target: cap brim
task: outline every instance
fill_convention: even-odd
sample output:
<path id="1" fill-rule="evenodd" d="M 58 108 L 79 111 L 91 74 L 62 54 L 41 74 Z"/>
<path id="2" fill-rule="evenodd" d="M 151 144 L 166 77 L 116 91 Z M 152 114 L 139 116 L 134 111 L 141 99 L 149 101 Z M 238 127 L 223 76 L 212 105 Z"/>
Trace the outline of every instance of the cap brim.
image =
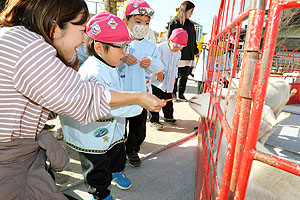
<path id="1" fill-rule="evenodd" d="M 153 9 L 151 8 L 144 7 L 140 7 L 132 11 L 128 14 L 126 15 L 144 15 L 148 16 L 152 19 L 154 17 L 155 13 Z"/>

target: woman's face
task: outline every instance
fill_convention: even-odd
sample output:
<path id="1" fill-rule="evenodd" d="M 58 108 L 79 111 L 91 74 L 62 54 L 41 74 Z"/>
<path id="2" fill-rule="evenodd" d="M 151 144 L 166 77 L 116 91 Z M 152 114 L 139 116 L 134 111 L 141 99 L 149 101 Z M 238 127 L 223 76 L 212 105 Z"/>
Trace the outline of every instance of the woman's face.
<path id="1" fill-rule="evenodd" d="M 186 11 L 186 15 L 185 18 L 188 19 L 192 16 L 194 9 L 195 8 L 192 8 Z"/>
<path id="2" fill-rule="evenodd" d="M 53 44 L 56 49 L 60 51 L 63 57 L 68 61 L 72 61 L 74 57 L 82 43 L 84 43 L 85 39 L 86 39 L 85 32 L 86 23 L 85 23 L 81 25 L 75 25 L 71 23 L 72 22 L 77 22 L 81 19 L 82 15 L 83 14 L 79 14 L 76 19 L 75 19 L 68 23 L 66 29 L 62 29 L 57 26 L 55 27 L 53 40 Z"/>

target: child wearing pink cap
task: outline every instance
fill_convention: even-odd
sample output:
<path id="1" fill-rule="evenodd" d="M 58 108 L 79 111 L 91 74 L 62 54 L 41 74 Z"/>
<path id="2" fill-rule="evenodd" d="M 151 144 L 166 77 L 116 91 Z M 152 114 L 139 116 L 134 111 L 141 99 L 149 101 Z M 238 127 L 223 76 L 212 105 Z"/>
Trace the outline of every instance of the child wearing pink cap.
<path id="1" fill-rule="evenodd" d="M 136 104 L 123 107 L 119 107 L 111 110 L 110 114 L 105 118 L 100 119 L 93 123 L 83 126 L 71 118 L 66 116 L 60 116 L 62 124 L 65 142 L 70 147 L 78 151 L 85 181 L 88 187 L 88 191 L 93 195 L 93 199 L 102 199 L 109 200 L 113 199 L 108 188 L 111 184 L 116 185 L 121 189 L 129 189 L 132 184 L 123 171 L 125 167 L 126 157 L 124 141 L 125 125 L 125 117 L 130 117 L 138 115 L 142 112 L 142 108 Z M 121 19 L 108 12 L 101 12 L 89 20 L 85 30 L 88 37 L 86 45 L 89 56 L 80 68 L 79 73 L 83 79 L 87 80 L 95 78 L 101 82 L 105 83 L 110 90 L 120 91 L 124 90 L 120 80 L 120 77 L 115 67 L 120 64 L 126 52 L 129 42 L 134 39 L 129 39 L 129 34 L 126 26 Z"/>
<path id="2" fill-rule="evenodd" d="M 130 0 L 124 10 L 125 18 L 123 19 L 130 33 L 131 38 L 136 39 L 129 44 L 129 48 L 127 56 L 125 56 L 124 61 L 118 67 L 121 78 L 126 91 L 145 91 L 151 93 L 151 82 L 150 78 L 152 74 L 155 74 L 162 70 L 163 66 L 160 59 L 160 54 L 155 44 L 145 39 L 144 39 L 148 31 L 150 22 L 154 15 L 154 10 L 143 0 Z M 147 110 L 144 109 L 141 114 L 135 117 L 127 118 L 129 125 L 128 137 L 125 143 L 126 147 L 126 152 L 130 166 L 138 167 L 142 164 L 138 154 L 140 147 L 146 136 L 146 132 Z"/>
<path id="3" fill-rule="evenodd" d="M 168 42 L 165 42 L 158 45 L 158 49 L 161 54 L 161 58 L 164 68 L 162 71 L 151 77 L 152 81 L 152 90 L 154 95 L 161 99 L 171 99 L 174 86 L 175 79 L 177 78 L 178 66 L 177 66 L 180 60 L 181 56 L 181 51 L 187 44 L 187 33 L 183 28 L 178 28 L 173 30 Z M 174 110 L 172 101 L 168 101 L 165 107 L 162 108 L 164 116 L 164 121 L 170 124 L 175 125 L 177 124 L 177 120 L 173 116 Z M 151 125 L 149 125 L 157 130 L 163 130 L 164 126 L 159 121 L 159 112 L 151 112 L 151 117 L 150 119 Z"/>

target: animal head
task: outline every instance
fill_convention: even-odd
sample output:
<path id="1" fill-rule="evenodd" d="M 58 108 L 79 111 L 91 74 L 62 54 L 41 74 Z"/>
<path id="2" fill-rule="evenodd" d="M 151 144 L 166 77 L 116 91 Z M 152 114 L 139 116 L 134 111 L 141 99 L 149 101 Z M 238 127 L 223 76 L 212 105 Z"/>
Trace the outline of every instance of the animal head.
<path id="1" fill-rule="evenodd" d="M 210 98 L 210 94 L 208 93 L 204 93 L 195 96 L 190 99 L 189 102 L 190 107 L 202 117 L 207 117 L 208 110 L 209 106 Z"/>
<path id="2" fill-rule="evenodd" d="M 189 103 L 190 107 L 202 117 L 209 117 L 209 119 L 211 115 L 208 115 L 209 104 L 212 104 L 212 102 L 210 102 L 210 93 L 204 93 L 195 96 L 189 100 Z M 229 99 L 228 97 L 229 104 L 234 110 L 234 106 L 237 94 L 237 90 L 231 90 L 229 93 Z M 225 88 L 222 89 L 220 105 L 222 110 L 224 111 L 226 100 L 228 90 Z M 213 110 L 212 105 L 210 107 L 210 112 Z"/>

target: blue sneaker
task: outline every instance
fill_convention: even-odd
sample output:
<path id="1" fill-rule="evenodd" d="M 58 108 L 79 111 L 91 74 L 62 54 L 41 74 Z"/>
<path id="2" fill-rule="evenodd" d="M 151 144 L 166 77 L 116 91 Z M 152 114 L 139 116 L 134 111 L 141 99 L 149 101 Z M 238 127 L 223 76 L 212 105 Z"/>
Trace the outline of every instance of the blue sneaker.
<path id="1" fill-rule="evenodd" d="M 114 200 L 111 194 L 110 194 L 104 199 L 102 200 Z M 96 200 L 93 196 L 91 200 Z"/>
<path id="2" fill-rule="evenodd" d="M 112 179 L 111 184 L 113 185 L 117 185 L 118 188 L 125 190 L 129 189 L 132 185 L 131 181 L 128 179 L 124 172 L 116 172 L 118 173 L 113 173 L 112 175 Z"/>

